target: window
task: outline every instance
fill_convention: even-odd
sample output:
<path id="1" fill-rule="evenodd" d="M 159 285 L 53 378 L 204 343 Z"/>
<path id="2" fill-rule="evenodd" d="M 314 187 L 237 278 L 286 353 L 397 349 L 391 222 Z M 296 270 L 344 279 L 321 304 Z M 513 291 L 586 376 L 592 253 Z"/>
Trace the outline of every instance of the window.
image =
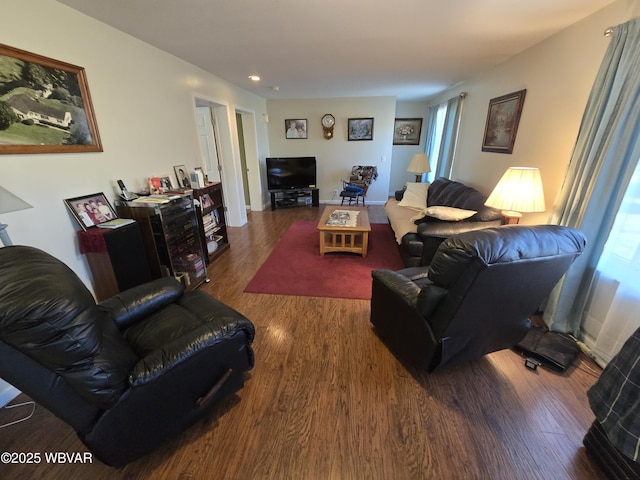
<path id="1" fill-rule="evenodd" d="M 582 329 L 586 344 L 591 347 L 600 365 L 606 365 L 628 337 L 640 326 L 640 284 L 637 279 L 640 278 L 640 162 L 636 167 L 616 217 L 611 231 L 597 265 L 596 272 L 583 318 Z"/>
<path id="2" fill-rule="evenodd" d="M 450 177 L 452 171 L 459 127 L 463 103 L 466 93 L 461 94 L 447 101 L 429 108 L 427 128 L 427 133 L 426 152 L 429 157 L 432 171 L 428 175 L 427 179 L 430 183 L 435 177 Z"/>

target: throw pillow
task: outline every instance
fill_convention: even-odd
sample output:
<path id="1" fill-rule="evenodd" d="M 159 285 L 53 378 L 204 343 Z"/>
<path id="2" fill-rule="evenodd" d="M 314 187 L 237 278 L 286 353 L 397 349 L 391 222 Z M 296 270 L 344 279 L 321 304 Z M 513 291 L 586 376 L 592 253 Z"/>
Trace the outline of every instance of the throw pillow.
<path id="1" fill-rule="evenodd" d="M 423 208 L 420 213 L 410 219 L 414 222 L 420 221 L 425 217 L 431 217 L 445 221 L 460 221 L 469 218 L 478 212 L 472 210 L 468 210 L 445 206 L 430 206 L 432 207 Z"/>
<path id="2" fill-rule="evenodd" d="M 429 183 L 424 183 L 408 182 L 402 200 L 397 204 L 400 206 L 421 210 L 425 208 L 427 204 L 427 196 Z"/>

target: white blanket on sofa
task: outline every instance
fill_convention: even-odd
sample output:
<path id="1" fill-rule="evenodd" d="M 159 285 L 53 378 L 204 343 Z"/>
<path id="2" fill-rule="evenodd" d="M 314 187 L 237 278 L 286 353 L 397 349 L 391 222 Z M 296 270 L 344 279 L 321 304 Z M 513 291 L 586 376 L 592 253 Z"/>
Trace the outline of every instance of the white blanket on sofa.
<path id="1" fill-rule="evenodd" d="M 394 199 L 389 199 L 384 206 L 385 211 L 389 220 L 390 225 L 394 232 L 397 243 L 400 245 L 403 237 L 408 233 L 417 233 L 417 225 L 411 220 L 420 210 L 407 207 L 399 206 L 399 201 Z"/>

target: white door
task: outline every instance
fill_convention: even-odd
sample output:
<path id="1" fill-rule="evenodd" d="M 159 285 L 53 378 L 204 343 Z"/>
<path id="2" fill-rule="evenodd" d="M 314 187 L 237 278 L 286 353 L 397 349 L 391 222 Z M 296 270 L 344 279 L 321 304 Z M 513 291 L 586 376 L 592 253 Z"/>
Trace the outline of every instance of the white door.
<path id="1" fill-rule="evenodd" d="M 203 157 L 205 170 L 209 181 L 220 182 L 221 177 L 215 135 L 214 125 L 212 121 L 212 113 L 210 107 L 196 107 L 196 114 L 201 153 Z"/>

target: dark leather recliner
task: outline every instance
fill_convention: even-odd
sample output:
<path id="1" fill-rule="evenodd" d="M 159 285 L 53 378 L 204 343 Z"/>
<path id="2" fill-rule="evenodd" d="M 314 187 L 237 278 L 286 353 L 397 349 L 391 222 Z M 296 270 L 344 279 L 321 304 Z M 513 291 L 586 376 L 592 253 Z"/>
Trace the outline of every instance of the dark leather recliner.
<path id="1" fill-rule="evenodd" d="M 491 228 L 454 235 L 443 242 L 437 251 L 430 266 L 408 268 L 400 271 L 376 270 L 372 272 L 371 321 L 378 335 L 396 355 L 414 366 L 431 371 L 474 359 L 497 350 L 514 347 L 526 334 L 530 327 L 530 316 L 536 311 L 571 264 L 582 252 L 586 243 L 584 235 L 575 229 L 552 225 L 530 226 L 513 225 Z"/>
<path id="2" fill-rule="evenodd" d="M 246 373 L 254 364 L 253 350 L 254 326 L 246 317 L 201 291 L 185 292 L 180 282 L 170 277 L 139 285 L 97 305 L 92 295 L 78 277 L 63 263 L 44 252 L 31 247 L 13 246 L 0 249 L 0 376 L 28 395 L 75 429 L 79 437 L 101 462 L 118 467 L 138 458 L 191 425 L 220 400 L 239 390 L 244 384 Z"/>

